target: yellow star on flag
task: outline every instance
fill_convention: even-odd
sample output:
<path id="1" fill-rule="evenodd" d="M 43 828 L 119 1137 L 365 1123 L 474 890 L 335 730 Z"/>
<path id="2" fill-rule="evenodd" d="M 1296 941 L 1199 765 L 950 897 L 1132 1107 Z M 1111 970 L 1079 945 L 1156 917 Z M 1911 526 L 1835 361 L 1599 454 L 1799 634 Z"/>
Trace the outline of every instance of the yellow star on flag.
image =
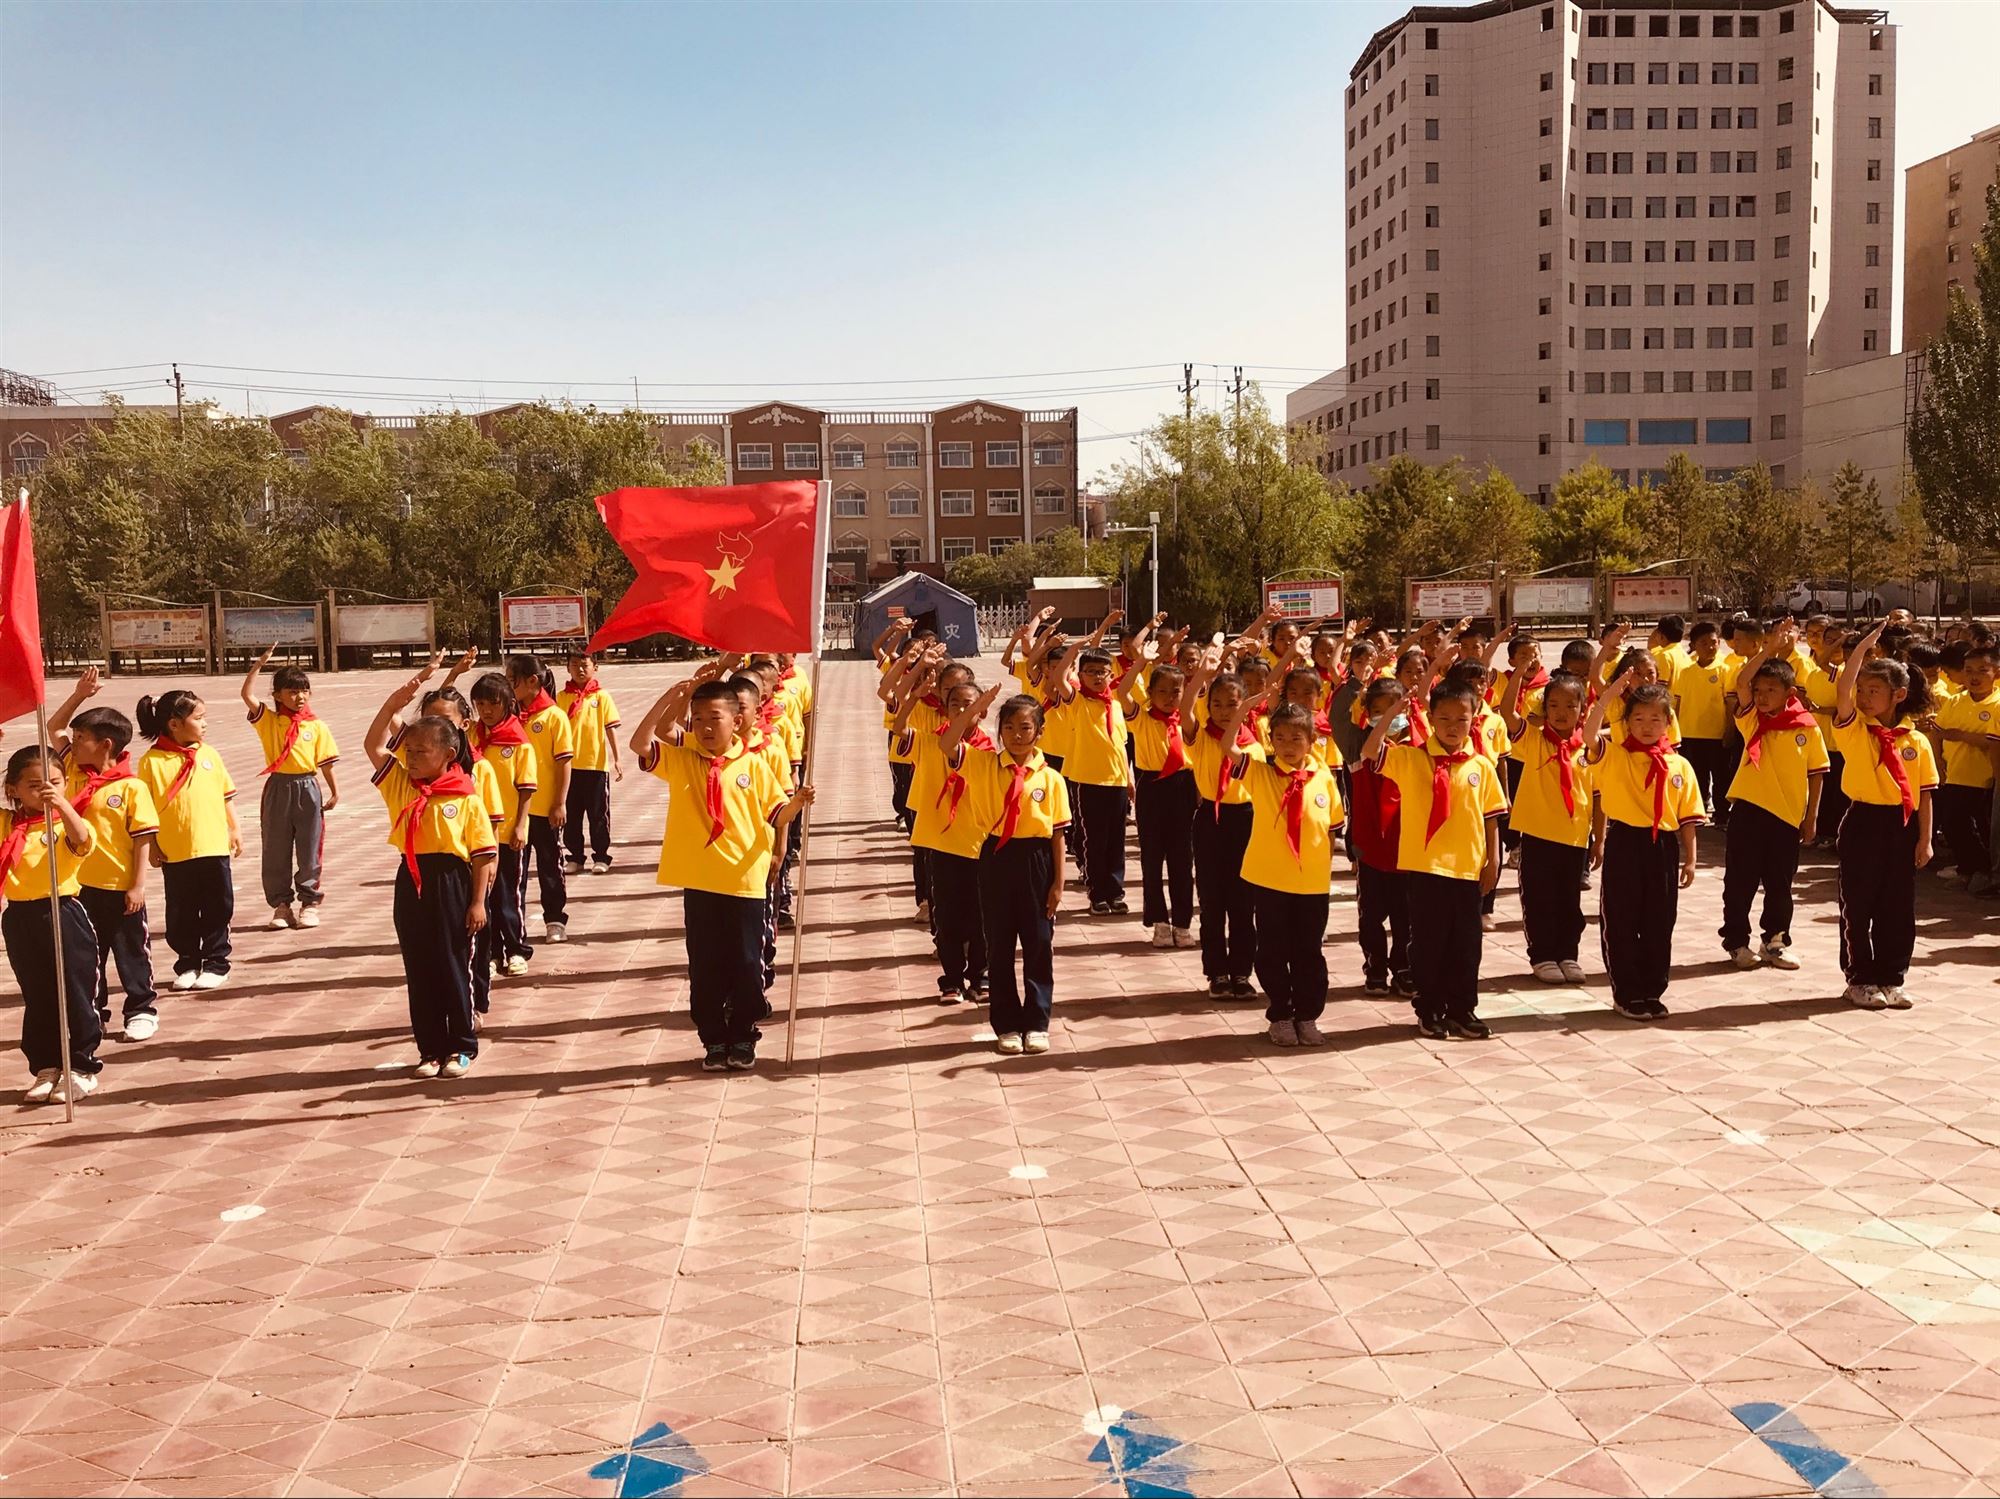
<path id="1" fill-rule="evenodd" d="M 711 596 L 736 589 L 736 580 L 743 568 L 738 560 L 724 553 L 718 566 L 705 569 L 712 581 Z"/>

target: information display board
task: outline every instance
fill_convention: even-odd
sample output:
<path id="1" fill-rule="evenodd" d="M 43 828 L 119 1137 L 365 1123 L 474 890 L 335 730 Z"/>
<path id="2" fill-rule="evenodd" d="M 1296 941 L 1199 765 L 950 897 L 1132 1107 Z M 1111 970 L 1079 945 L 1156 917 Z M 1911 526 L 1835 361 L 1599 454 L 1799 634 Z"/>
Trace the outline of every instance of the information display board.
<path id="1" fill-rule="evenodd" d="M 1342 616 L 1342 582 L 1337 576 L 1266 581 L 1262 586 L 1265 609 L 1278 609 L 1281 618 L 1291 620 L 1334 619 Z"/>
<path id="2" fill-rule="evenodd" d="M 319 645 L 319 605 L 288 606 L 229 606 L 222 610 L 222 643 L 225 647 L 261 649 L 274 643 L 280 646 L 305 646 L 317 649 Z"/>
<path id="3" fill-rule="evenodd" d="M 206 650 L 209 633 L 209 618 L 207 609 L 196 607 L 136 610 L 109 610 L 105 612 L 106 648 L 111 651 Z"/>
<path id="4" fill-rule="evenodd" d="M 1491 580 L 1409 580 L 1406 584 L 1406 618 L 1412 622 L 1428 619 L 1455 620 L 1461 618 L 1490 617 L 1496 613 L 1496 586 Z"/>
<path id="5" fill-rule="evenodd" d="M 1510 583 L 1510 613 L 1517 618 L 1587 618 L 1592 615 L 1595 599 L 1595 582 L 1589 578 L 1520 578 Z"/>
<path id="6" fill-rule="evenodd" d="M 434 604 L 427 602 L 417 603 L 378 603 L 337 605 L 334 624 L 336 646 L 432 646 L 434 642 Z"/>
<path id="7" fill-rule="evenodd" d="M 586 599 L 582 594 L 515 595 L 501 600 L 501 636 L 508 640 L 561 640 L 583 638 L 588 634 L 586 626 Z"/>
<path id="8" fill-rule="evenodd" d="M 1626 616 L 1656 619 L 1664 614 L 1692 612 L 1694 597 L 1693 577 L 1689 576 L 1632 575 L 1609 578 L 1608 610 L 1613 617 Z"/>

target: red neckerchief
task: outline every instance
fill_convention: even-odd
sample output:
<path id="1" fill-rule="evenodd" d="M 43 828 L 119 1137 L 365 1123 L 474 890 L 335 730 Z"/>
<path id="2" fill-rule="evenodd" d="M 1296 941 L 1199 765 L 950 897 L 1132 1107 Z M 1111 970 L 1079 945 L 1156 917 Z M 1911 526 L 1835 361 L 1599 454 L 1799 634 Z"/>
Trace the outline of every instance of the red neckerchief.
<path id="1" fill-rule="evenodd" d="M 1475 753 L 1485 755 L 1487 751 L 1483 730 L 1484 719 L 1483 714 L 1475 718 L 1471 725 L 1469 737 Z"/>
<path id="2" fill-rule="evenodd" d="M 1327 713 L 1315 709 L 1313 716 L 1313 728 L 1316 737 L 1324 739 L 1331 735 L 1331 728 L 1330 719 Z"/>
<path id="3" fill-rule="evenodd" d="M 962 772 L 963 752 L 967 750 L 990 752 L 994 749 L 993 741 L 983 728 L 975 727 L 966 734 L 962 741 L 960 768 L 948 768 L 946 778 L 934 803 L 934 808 L 945 803 L 948 796 L 950 803 L 946 819 L 947 829 L 953 824 L 960 804 L 967 789 L 967 782 Z M 935 731 L 940 740 L 951 726 L 948 721 Z"/>
<path id="4" fill-rule="evenodd" d="M 601 684 L 598 678 L 591 677 L 580 688 L 572 685 L 571 690 L 573 697 L 567 708 L 567 717 L 574 722 L 587 699 L 601 691 Z"/>
<path id="5" fill-rule="evenodd" d="M 1908 823 L 1914 809 L 1914 794 L 1896 747 L 1896 741 L 1911 733 L 1907 725 L 1898 725 L 1892 728 L 1869 723 L 1863 723 L 1876 742 L 1880 764 L 1897 786 L 1900 795 L 1904 824 Z"/>
<path id="6" fill-rule="evenodd" d="M 1656 842 L 1664 819 L 1665 797 L 1669 779 L 1667 760 L 1670 750 L 1664 738 L 1651 745 L 1643 744 L 1628 734 L 1621 747 L 1626 752 L 1647 756 L 1650 762 L 1644 783 L 1653 790 L 1652 835 Z"/>
<path id="7" fill-rule="evenodd" d="M 1250 708 L 1246 715 L 1245 724 L 1250 727 L 1253 734 L 1261 743 L 1267 732 L 1265 727 L 1270 711 L 1269 704 Z"/>
<path id="8" fill-rule="evenodd" d="M 934 693 L 927 693 L 920 700 L 925 706 L 936 712 L 942 712 L 944 706 L 941 697 Z"/>
<path id="9" fill-rule="evenodd" d="M 309 704 L 302 704 L 296 713 L 289 715 L 290 721 L 278 751 L 270 763 L 259 773 L 271 775 L 291 752 L 296 744 L 303 723 L 317 720 Z M 271 711 L 278 712 L 275 706 Z"/>
<path id="10" fill-rule="evenodd" d="M 781 712 L 781 705 L 775 696 L 759 702 L 758 728 L 768 732 Z"/>
<path id="11" fill-rule="evenodd" d="M 1540 731 L 1549 748 L 1551 757 L 1557 765 L 1560 789 L 1566 812 L 1573 816 L 1576 811 L 1573 756 L 1582 746 L 1581 731 L 1573 730 L 1569 736 L 1559 736 L 1543 721 Z"/>
<path id="12" fill-rule="evenodd" d="M 1012 764 L 1010 781 L 1006 789 L 996 848 L 1004 848 L 1014 835 L 1021 814 L 1025 781 L 1030 774 L 1041 767 L 1042 762 L 1038 752 L 1031 751 L 1029 760 Z"/>
<path id="13" fill-rule="evenodd" d="M 1473 754 L 1464 751 L 1453 753 L 1433 754 L 1431 758 L 1432 768 L 1432 800 L 1428 816 L 1425 840 L 1426 847 L 1448 818 L 1451 767 L 1474 758 Z"/>
<path id="14" fill-rule="evenodd" d="M 1115 706 L 1113 694 L 1108 687 L 1101 692 L 1094 692 L 1079 685 L 1078 694 L 1082 698 L 1102 703 L 1104 708 L 1105 730 L 1108 736 L 1115 736 Z"/>
<path id="15" fill-rule="evenodd" d="M 796 666 L 788 666 L 783 669 L 780 674 L 779 681 L 781 684 L 793 679 L 799 675 Z"/>
<path id="16" fill-rule="evenodd" d="M 86 771 L 79 791 L 72 801 L 73 808 L 80 814 L 86 811 L 97 791 L 105 785 L 133 776 L 133 768 L 129 753 L 124 753 L 113 763 L 101 769 Z"/>
<path id="17" fill-rule="evenodd" d="M 4 840 L 0 840 L 0 885 L 4 885 L 5 880 L 26 845 L 28 822 L 19 810 L 10 813 L 10 825 L 8 834 Z"/>
<path id="18" fill-rule="evenodd" d="M 1409 727 L 1409 744 L 1415 747 L 1422 747 L 1427 744 L 1430 734 L 1426 714 L 1421 707 L 1412 706 L 1408 711 Z"/>
<path id="19" fill-rule="evenodd" d="M 1272 769 L 1286 781 L 1280 804 L 1280 813 L 1284 817 L 1287 842 L 1296 862 L 1302 862 L 1302 841 L 1305 787 L 1312 781 L 1315 767 L 1310 760 L 1295 770 L 1286 772 L 1276 762 L 1272 762 Z"/>
<path id="20" fill-rule="evenodd" d="M 1246 748 L 1258 741 L 1246 724 L 1239 723 L 1232 748 L 1223 752 L 1220 757 L 1220 764 L 1215 794 L 1213 799 L 1214 819 L 1219 822 L 1220 808 L 1232 777 L 1233 750 Z M 1204 732 L 1219 743 L 1225 737 L 1213 721 L 1204 725 Z"/>
<path id="21" fill-rule="evenodd" d="M 531 718 L 554 706 L 553 701 L 545 690 L 538 686 L 534 699 L 519 708 L 519 714 L 524 718 Z"/>
<path id="22" fill-rule="evenodd" d="M 1543 667 L 1538 666 L 1534 674 L 1522 685 L 1521 692 L 1522 696 L 1545 687 L 1550 677 L 1550 673 Z"/>
<path id="23" fill-rule="evenodd" d="M 154 740 L 154 748 L 180 759 L 181 763 L 173 779 L 161 797 L 159 805 L 163 809 L 174 801 L 193 775 L 199 746 L 184 746 L 169 736 L 163 735 Z"/>
<path id="24" fill-rule="evenodd" d="M 712 827 L 704 846 L 709 847 L 719 840 L 726 828 L 723 776 L 725 756 L 707 756 L 705 787 L 705 807 Z"/>
<path id="25" fill-rule="evenodd" d="M 471 734 L 473 749 L 483 754 L 490 745 L 519 745 L 527 742 L 527 735 L 519 717 L 511 715 L 490 727 L 476 720 L 472 726 Z"/>
<path id="26" fill-rule="evenodd" d="M 1149 708 L 1148 713 L 1154 720 L 1163 724 L 1166 737 L 1165 751 L 1158 774 L 1163 778 L 1176 774 L 1187 767 L 1188 762 L 1181 724 L 1181 716 L 1178 709 L 1163 712 L 1156 708 Z"/>
<path id="27" fill-rule="evenodd" d="M 454 764 L 450 764 L 437 776 L 426 780 L 410 777 L 413 798 L 397 817 L 403 828 L 403 848 L 405 865 L 411 876 L 417 893 L 421 895 L 422 879 L 416 848 L 419 826 L 430 801 L 437 796 L 459 796 L 475 794 L 476 788 L 471 776 Z"/>
<path id="28" fill-rule="evenodd" d="M 1768 733 L 1779 733 L 1811 726 L 1816 722 L 1811 712 L 1794 697 L 1788 697 L 1785 707 L 1775 714 L 1766 715 L 1759 712 L 1756 730 L 1746 742 L 1744 751 L 1746 762 L 1753 766 L 1759 765 L 1761 753 L 1760 741 Z"/>

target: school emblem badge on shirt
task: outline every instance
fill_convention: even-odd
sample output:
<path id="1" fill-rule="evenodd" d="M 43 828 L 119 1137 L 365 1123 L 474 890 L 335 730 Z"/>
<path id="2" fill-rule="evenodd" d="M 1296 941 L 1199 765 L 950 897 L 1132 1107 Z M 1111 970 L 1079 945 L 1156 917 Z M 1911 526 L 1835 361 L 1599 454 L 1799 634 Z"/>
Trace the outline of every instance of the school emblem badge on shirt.
<path id="1" fill-rule="evenodd" d="M 541 721 L 535 721 L 530 723 L 529 727 L 531 733 L 539 734 L 543 731 L 544 725 Z"/>
<path id="2" fill-rule="evenodd" d="M 1671 777 L 1670 782 L 1673 789 L 1677 791 L 1684 788 L 1685 782 L 1684 777 L 1677 773 Z"/>
<path id="3" fill-rule="evenodd" d="M 118 793 L 112 793 L 107 798 L 107 803 L 109 807 L 115 810 L 122 808 L 124 801 L 122 794 Z"/>
<path id="4" fill-rule="evenodd" d="M 1914 762 L 1918 757 L 1918 750 L 1913 746 L 1906 746 L 1901 752 L 1902 758 L 1906 761 Z"/>
<path id="5" fill-rule="evenodd" d="M 1030 794 L 1030 799 L 1036 803 L 1040 803 L 1044 801 L 1046 797 L 1046 792 L 1044 788 L 1035 787 Z"/>
<path id="6" fill-rule="evenodd" d="M 1328 798 L 1325 792 L 1316 793 L 1315 800 L 1315 805 L 1321 809 L 1325 809 L 1328 805 Z"/>
<path id="7" fill-rule="evenodd" d="M 1804 748 L 1807 743 L 1807 736 L 1803 733 L 1795 734 L 1795 743 L 1799 748 Z"/>
<path id="8" fill-rule="evenodd" d="M 736 783 L 739 788 L 748 789 L 751 783 L 751 779 L 748 773 L 744 772 L 739 774 L 736 778 Z"/>
<path id="9" fill-rule="evenodd" d="M 441 809 L 442 816 L 448 819 L 455 818 L 458 813 L 458 806 L 455 804 L 446 804 Z"/>
<path id="10" fill-rule="evenodd" d="M 512 759 L 514 752 L 514 747 L 510 745 L 501 746 L 500 753 L 502 759 Z"/>

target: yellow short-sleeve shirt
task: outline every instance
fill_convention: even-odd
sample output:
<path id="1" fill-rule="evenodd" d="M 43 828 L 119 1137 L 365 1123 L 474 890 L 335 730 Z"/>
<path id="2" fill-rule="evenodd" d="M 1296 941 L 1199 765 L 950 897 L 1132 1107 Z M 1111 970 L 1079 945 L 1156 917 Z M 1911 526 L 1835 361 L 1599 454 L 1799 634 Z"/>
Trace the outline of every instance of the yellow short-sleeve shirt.
<path id="1" fill-rule="evenodd" d="M 1941 729 L 1955 729 L 1989 738 L 2000 733 L 2000 689 L 1995 689 L 1982 698 L 1975 698 L 1968 692 L 1955 695 L 1944 702 L 1936 712 L 1936 722 Z M 1991 787 L 1994 780 L 1991 760 L 1984 744 L 1946 741 L 1943 745 L 1945 785 L 1979 788 Z"/>
<path id="2" fill-rule="evenodd" d="M 1654 827 L 1654 800 L 1656 787 L 1647 783 L 1654 759 L 1643 752 L 1627 751 L 1615 741 L 1605 747 L 1600 758 L 1593 763 L 1593 787 L 1607 820 L 1650 829 Z M 1662 770 L 1667 779 L 1659 824 L 1660 832 L 1671 832 L 1683 825 L 1700 825 L 1707 815 L 1690 765 L 1678 752 L 1666 754 Z"/>
<path id="3" fill-rule="evenodd" d="M 573 686 L 564 688 L 557 698 L 557 704 L 570 724 L 573 750 L 572 770 L 605 771 L 609 765 L 608 733 L 621 725 L 613 696 L 602 688 L 589 694 L 579 703 L 580 692 Z"/>
<path id="4" fill-rule="evenodd" d="M 707 794 L 711 758 L 691 744 L 656 743 L 641 760 L 641 767 L 669 785 L 668 809 L 657 882 L 662 885 L 759 900 L 766 894 L 774 841 L 772 821 L 786 801 L 767 760 L 747 750 L 739 740 L 721 757 L 722 831 L 712 840 Z"/>
<path id="5" fill-rule="evenodd" d="M 1421 746 L 1389 744 L 1383 748 L 1381 774 L 1397 786 L 1400 809 L 1398 870 L 1463 879 L 1479 879 L 1488 855 L 1489 820 L 1507 812 L 1507 801 L 1495 762 L 1467 748 L 1467 759 L 1447 765 L 1446 816 L 1434 835 L 1428 832 L 1436 793 L 1435 774 L 1444 752 L 1434 739 Z"/>
<path id="6" fill-rule="evenodd" d="M 1748 744 L 1758 733 L 1758 713 L 1753 709 L 1737 716 L 1736 725 L 1746 747 L 1726 794 L 1731 801 L 1745 801 L 1796 827 L 1802 825 L 1809 796 L 1810 776 L 1825 774 L 1830 766 L 1827 750 L 1817 723 L 1769 732 L 1757 739 L 1758 753 L 1755 764 L 1749 759 Z"/>
<path id="7" fill-rule="evenodd" d="M 1037 749 L 1019 764 L 1025 769 L 1012 839 L 1049 838 L 1069 825 L 1072 815 L 1066 782 Z M 1007 752 L 963 749 L 961 769 L 969 784 L 969 797 L 976 797 L 981 814 L 992 813 L 986 834 L 997 837 L 1004 827 L 1007 792 L 1014 779 L 1016 764 Z"/>
<path id="8" fill-rule="evenodd" d="M 1204 725 L 1193 737 L 1189 751 L 1200 796 L 1205 800 L 1231 806 L 1247 804 L 1250 800 L 1247 772 L 1248 763 L 1263 761 L 1266 757 L 1262 746 L 1254 741 L 1243 748 L 1211 731 Z M 1240 748 L 1247 759 L 1240 764 L 1236 758 Z"/>
<path id="9" fill-rule="evenodd" d="M 259 702 L 247 717 L 257 735 L 266 765 L 276 774 L 313 774 L 322 767 L 337 762 L 338 752 L 331 726 L 316 717 L 297 723 L 297 733 L 289 750 L 285 749 L 284 740 L 295 722 L 294 717 Z"/>
<path id="10" fill-rule="evenodd" d="M 446 854 L 470 863 L 493 854 L 496 846 L 491 820 L 474 781 L 473 792 L 431 795 L 417 813 L 418 789 L 402 763 L 393 757 L 384 761 L 373 778 L 391 818 L 386 842 L 399 851 L 405 851 L 410 819 L 416 813 L 414 854 Z"/>
<path id="11" fill-rule="evenodd" d="M 79 813 L 93 831 L 90 852 L 82 858 L 80 884 L 101 890 L 130 891 L 139 869 L 133 840 L 158 832 L 158 816 L 148 784 L 136 774 L 101 783 Z M 71 769 L 65 780 L 65 793 L 74 805 L 82 793 L 87 774 L 80 769 Z"/>
<path id="12" fill-rule="evenodd" d="M 1680 666 L 1670 684 L 1681 732 L 1689 739 L 1719 740 L 1724 737 L 1729 722 L 1721 662 L 1716 660 L 1705 666 L 1690 658 Z"/>
<path id="13" fill-rule="evenodd" d="M 1150 709 L 1143 709 L 1131 722 L 1134 768 L 1143 771 L 1158 771 L 1163 768 L 1171 735 L 1168 723 L 1156 717 Z M 1190 761 L 1187 725 L 1180 724 L 1173 727 L 1182 736 L 1183 770 Z"/>
<path id="14" fill-rule="evenodd" d="M 1902 805 L 1902 795 L 1892 774 L 1882 765 L 1880 745 L 1868 722 L 1858 713 L 1844 722 L 1833 724 L 1833 747 L 1843 755 L 1842 789 L 1851 801 L 1880 805 Z M 1938 785 L 1938 770 L 1930 740 L 1906 719 L 1893 730 L 1893 751 L 1902 765 L 1914 801 L 1921 799 L 1921 793 Z"/>
<path id="15" fill-rule="evenodd" d="M 17 821 L 27 821 L 22 849 L 9 868 L 1 891 L 7 904 L 49 900 L 50 885 L 48 860 L 53 847 L 58 894 L 72 897 L 79 893 L 81 868 L 88 851 L 81 852 L 71 847 L 60 819 L 51 834 L 43 818 L 10 810 L 0 810 L 0 844 L 12 837 Z"/>
<path id="16" fill-rule="evenodd" d="M 1253 810 L 1250 838 L 1241 867 L 1241 877 L 1250 884 L 1285 893 L 1321 895 L 1331 888 L 1332 832 L 1344 823 L 1345 812 L 1334 773 L 1320 761 L 1309 757 L 1301 768 L 1308 773 L 1298 804 L 1301 811 L 1299 849 L 1295 856 L 1290 844 L 1285 796 L 1291 773 L 1270 762 L 1244 756 L 1243 773 Z"/>
<path id="17" fill-rule="evenodd" d="M 1497 763 L 1509 756 L 1512 742 L 1501 714 L 1481 703 L 1469 740 L 1472 750 Z"/>
<path id="18" fill-rule="evenodd" d="M 1588 846 L 1591 820 L 1591 776 L 1581 741 L 1564 750 L 1538 726 L 1531 726 L 1511 746 L 1510 757 L 1522 767 L 1508 818 L 1512 832 L 1572 848 Z M 1564 803 L 1560 764 L 1566 759 L 1570 766 L 1571 803 Z"/>
<path id="19" fill-rule="evenodd" d="M 1103 786 L 1124 785 L 1128 780 L 1125 754 L 1126 726 L 1123 713 L 1115 700 L 1109 704 L 1079 695 L 1055 710 L 1052 716 L 1067 747 L 1064 752 L 1064 776 L 1073 783 Z"/>
<path id="20" fill-rule="evenodd" d="M 135 772 L 145 782 L 159 816 L 157 843 L 167 863 L 230 854 L 230 830 L 227 804 L 237 790 L 217 749 L 206 743 L 195 749 L 192 772 L 176 794 L 167 794 L 184 764 L 180 755 L 154 747 L 142 755 Z"/>
<path id="21" fill-rule="evenodd" d="M 912 846 L 966 858 L 976 857 L 998 808 L 986 808 L 974 794 L 970 779 L 958 776 L 944 759 L 940 734 L 934 731 L 916 746 L 916 758 L 909 799 L 914 822 L 910 839 Z"/>
<path id="22" fill-rule="evenodd" d="M 561 708 L 552 703 L 547 707 L 531 715 L 522 714 L 522 724 L 528 735 L 528 749 L 534 758 L 534 791 L 528 800 L 526 811 L 533 817 L 546 817 L 555 805 L 555 781 L 560 765 L 574 763 L 575 739 L 568 716 Z"/>
<path id="23" fill-rule="evenodd" d="M 493 818 L 497 836 L 511 842 L 517 818 L 536 790 L 537 760 L 530 745 L 490 744 L 480 754 L 480 762 L 490 768 L 499 790 L 500 808 Z"/>

